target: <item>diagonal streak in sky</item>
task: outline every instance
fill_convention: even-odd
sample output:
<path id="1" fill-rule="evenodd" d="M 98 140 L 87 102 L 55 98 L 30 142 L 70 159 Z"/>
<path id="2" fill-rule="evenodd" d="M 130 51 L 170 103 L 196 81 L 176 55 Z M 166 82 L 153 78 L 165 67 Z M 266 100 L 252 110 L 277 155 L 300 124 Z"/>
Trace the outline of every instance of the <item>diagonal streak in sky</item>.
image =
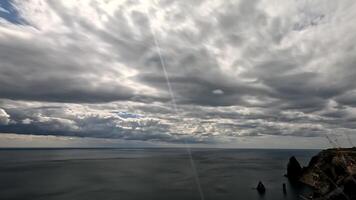
<path id="1" fill-rule="evenodd" d="M 164 74 L 167 85 L 171 100 L 172 104 L 172 107 L 176 115 L 177 118 L 178 116 L 178 110 L 176 102 L 175 97 L 171 84 L 164 60 L 162 56 L 162 54 L 160 46 L 158 41 L 157 36 L 152 27 L 150 25 L 150 30 L 153 38 L 155 47 L 157 52 L 159 56 L 160 62 L 161 67 Z M 190 162 L 193 173 L 194 178 L 196 183 L 199 194 L 201 200 L 205 200 L 203 191 L 201 185 L 199 176 L 196 168 L 191 149 L 187 142 L 185 138 L 184 137 L 184 142 Z M 146 14 L 148 19 L 152 19 L 149 14 L 148 8 L 146 6 Z M 156 4 L 155 0 L 154 2 L 153 0 L 154 4 Z"/>

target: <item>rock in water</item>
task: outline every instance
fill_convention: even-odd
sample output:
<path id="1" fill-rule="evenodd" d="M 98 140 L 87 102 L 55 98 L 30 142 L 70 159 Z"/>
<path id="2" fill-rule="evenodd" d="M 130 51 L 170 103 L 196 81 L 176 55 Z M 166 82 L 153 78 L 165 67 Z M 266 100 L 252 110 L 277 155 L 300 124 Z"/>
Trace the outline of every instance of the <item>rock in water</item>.
<path id="1" fill-rule="evenodd" d="M 260 194 L 264 194 L 266 190 L 265 187 L 261 181 L 259 181 L 259 182 L 256 189 L 257 189 L 257 190 Z"/>
<path id="2" fill-rule="evenodd" d="M 294 181 L 298 181 L 300 178 L 302 174 L 302 168 L 297 160 L 293 155 L 289 160 L 289 162 L 287 166 L 287 176 L 289 180 Z"/>

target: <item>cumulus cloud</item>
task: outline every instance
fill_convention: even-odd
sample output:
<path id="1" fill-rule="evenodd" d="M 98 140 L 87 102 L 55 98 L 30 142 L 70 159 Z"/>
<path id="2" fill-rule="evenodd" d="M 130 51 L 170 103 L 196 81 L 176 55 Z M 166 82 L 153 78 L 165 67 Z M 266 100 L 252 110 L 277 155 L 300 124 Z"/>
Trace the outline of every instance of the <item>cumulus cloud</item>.
<path id="1" fill-rule="evenodd" d="M 29 134 L 44 134 L 147 140 L 210 142 L 222 141 L 228 138 L 260 136 L 267 135 L 313 137 L 335 132 L 353 132 L 356 127 L 355 95 L 356 87 L 355 76 L 356 26 L 353 22 L 356 7 L 354 1 L 283 1 L 279 0 L 227 1 L 131 1 L 78 0 L 74 1 L 20 1 L 14 0 L 1 6 L 0 25 L 0 96 L 3 100 L 0 104 L 1 131 Z M 162 70 L 161 62 L 165 64 L 179 112 L 172 112 L 170 96 L 165 75 Z"/>
<path id="2" fill-rule="evenodd" d="M 0 125 L 7 125 L 10 121 L 10 116 L 5 112 L 6 111 L 0 108 Z"/>

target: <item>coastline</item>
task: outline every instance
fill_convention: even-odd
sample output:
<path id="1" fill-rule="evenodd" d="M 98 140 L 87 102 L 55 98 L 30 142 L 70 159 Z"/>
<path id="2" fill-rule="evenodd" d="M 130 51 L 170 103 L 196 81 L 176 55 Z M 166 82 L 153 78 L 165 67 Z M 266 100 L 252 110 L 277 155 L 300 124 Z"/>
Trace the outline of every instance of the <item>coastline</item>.
<path id="1" fill-rule="evenodd" d="M 313 188 L 313 193 L 307 199 L 320 200 L 343 200 L 356 199 L 356 190 L 355 192 L 356 184 L 356 147 L 351 148 L 336 148 L 323 150 L 311 158 L 308 165 L 302 168 L 293 155 L 289 161 L 287 168 L 287 176 L 290 181 L 302 183 Z"/>

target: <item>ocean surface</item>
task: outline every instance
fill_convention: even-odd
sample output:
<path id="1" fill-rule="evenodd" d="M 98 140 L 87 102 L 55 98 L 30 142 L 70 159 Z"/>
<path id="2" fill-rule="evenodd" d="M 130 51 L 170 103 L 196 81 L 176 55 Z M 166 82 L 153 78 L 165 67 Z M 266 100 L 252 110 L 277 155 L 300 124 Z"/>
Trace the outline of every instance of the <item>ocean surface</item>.
<path id="1" fill-rule="evenodd" d="M 201 200 L 198 190 L 195 175 L 197 175 L 201 186 L 203 196 L 205 200 L 253 200 L 257 199 L 274 200 L 286 200 L 301 199 L 299 195 L 308 193 L 311 189 L 298 185 L 293 185 L 283 176 L 286 171 L 286 167 L 289 157 L 293 155 L 304 165 L 308 163 L 311 157 L 316 154 L 319 150 L 288 150 L 244 149 L 191 149 L 195 170 L 193 170 L 187 149 L 153 148 L 147 149 L 0 149 L 0 199 L 13 200 L 17 199 L 32 200 L 92 200 L 174 200 Z M 266 187 L 265 195 L 259 195 L 255 188 L 260 180 Z M 282 183 L 287 183 L 287 194 L 283 194 Z"/>

